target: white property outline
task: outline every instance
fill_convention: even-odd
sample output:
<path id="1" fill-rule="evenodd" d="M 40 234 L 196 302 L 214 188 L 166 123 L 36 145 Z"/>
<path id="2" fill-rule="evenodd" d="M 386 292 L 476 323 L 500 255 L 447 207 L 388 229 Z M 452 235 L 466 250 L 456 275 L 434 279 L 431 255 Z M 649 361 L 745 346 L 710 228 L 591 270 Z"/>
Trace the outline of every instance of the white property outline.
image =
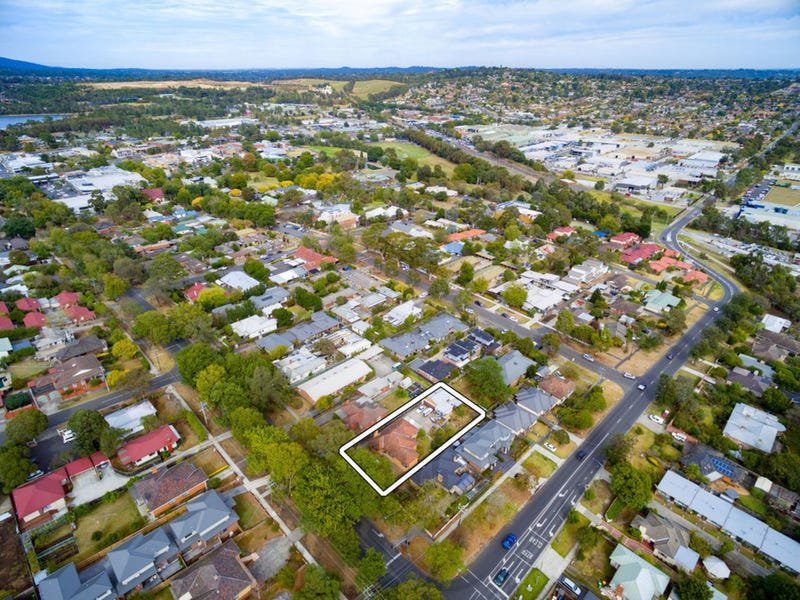
<path id="1" fill-rule="evenodd" d="M 480 423 L 486 416 L 485 410 L 448 385 L 442 382 L 438 382 L 413 399 L 403 405 L 339 448 L 339 453 L 372 488 L 381 496 L 386 496 L 406 481 L 414 474 L 455 443 L 466 433 Z M 420 404 L 429 396 L 440 389 L 444 389 L 464 404 L 468 406 L 479 415 L 452 436 L 449 440 L 404 474 L 386 489 L 382 488 L 347 454 L 348 450 L 409 410 L 416 404 Z"/>

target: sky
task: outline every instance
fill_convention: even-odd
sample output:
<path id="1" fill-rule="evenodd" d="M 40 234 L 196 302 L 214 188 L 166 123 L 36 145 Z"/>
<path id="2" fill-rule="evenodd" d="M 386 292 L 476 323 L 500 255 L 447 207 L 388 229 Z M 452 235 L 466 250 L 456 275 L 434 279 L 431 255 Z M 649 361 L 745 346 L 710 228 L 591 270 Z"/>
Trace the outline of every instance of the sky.
<path id="1" fill-rule="evenodd" d="M 56 66 L 100 68 L 130 67 L 204 69 L 424 66 L 448 67 L 478 65 L 547 68 L 800 68 L 800 0 L 0 0 L 0 56 Z"/>

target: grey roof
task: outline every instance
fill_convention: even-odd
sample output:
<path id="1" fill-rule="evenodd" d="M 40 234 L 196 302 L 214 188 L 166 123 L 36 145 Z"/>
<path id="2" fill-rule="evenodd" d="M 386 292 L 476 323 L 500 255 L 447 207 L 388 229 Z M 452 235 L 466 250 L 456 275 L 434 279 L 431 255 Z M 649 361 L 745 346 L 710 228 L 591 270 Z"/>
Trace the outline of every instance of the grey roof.
<path id="1" fill-rule="evenodd" d="M 84 581 L 80 579 L 74 563 L 69 563 L 53 573 L 39 583 L 38 588 L 40 597 L 49 600 L 95 600 L 109 591 L 113 595 L 113 587 L 107 573 L 101 572 Z"/>
<path id="2" fill-rule="evenodd" d="M 62 362 L 89 353 L 96 353 L 104 351 L 107 347 L 106 343 L 95 335 L 89 335 L 79 339 L 57 352 L 54 356 L 57 361 Z"/>
<path id="3" fill-rule="evenodd" d="M 517 350 L 515 350 L 503 356 L 497 361 L 501 365 L 504 384 L 509 385 L 524 375 L 529 367 L 535 364 L 534 361 L 530 360 Z"/>
<path id="4" fill-rule="evenodd" d="M 469 328 L 455 316 L 443 313 L 434 317 L 425 323 L 419 325 L 417 329 L 424 335 L 426 335 L 431 339 L 436 339 L 440 340 L 445 338 L 452 333 L 465 331 Z"/>
<path id="5" fill-rule="evenodd" d="M 414 332 L 401 334 L 389 338 L 385 338 L 379 341 L 379 345 L 390 351 L 393 354 L 403 359 L 426 348 L 428 344 L 428 339 L 419 335 L 415 330 Z"/>
<path id="6" fill-rule="evenodd" d="M 108 553 L 107 559 L 117 583 L 116 588 L 118 593 L 124 594 L 131 590 L 157 573 L 155 562 L 168 559 L 177 555 L 177 549 L 172 543 L 164 528 L 161 527 L 145 535 L 139 534 Z"/>
<path id="7" fill-rule="evenodd" d="M 685 466 L 696 464 L 699 468 L 703 476 L 712 481 L 725 477 L 732 481 L 740 483 L 746 480 L 748 476 L 747 470 L 727 458 L 721 453 L 708 446 L 698 443 L 698 444 L 685 444 L 684 454 L 680 460 L 681 464 Z"/>
<path id="8" fill-rule="evenodd" d="M 283 334 L 276 333 L 272 333 L 268 335 L 258 339 L 256 345 L 266 351 L 271 352 L 281 346 L 289 350 L 293 349 L 293 338 L 290 337 Z"/>
<path id="9" fill-rule="evenodd" d="M 283 333 L 284 336 L 298 342 L 303 342 L 320 335 L 338 326 L 339 324 L 338 320 L 330 316 L 323 311 L 317 311 L 311 315 L 311 320 L 294 326 Z"/>
<path id="10" fill-rule="evenodd" d="M 428 321 L 416 327 L 413 331 L 381 340 L 379 344 L 397 356 L 403 359 L 426 348 L 430 340 L 441 341 L 453 333 L 467 330 L 467 326 L 457 318 L 447 314 L 439 314 Z"/>
<path id="11" fill-rule="evenodd" d="M 484 346 L 489 346 L 495 341 L 492 335 L 485 331 L 479 328 L 475 328 L 470 332 L 469 337 L 476 341 L 478 343 Z"/>
<path id="12" fill-rule="evenodd" d="M 437 380 L 444 380 L 456 367 L 449 363 L 439 360 L 429 360 L 418 366 L 417 370 L 420 371 Z"/>
<path id="13" fill-rule="evenodd" d="M 741 367 L 735 367 L 728 373 L 727 380 L 730 383 L 736 383 L 760 397 L 764 392 L 771 387 L 771 382 L 764 377 Z"/>
<path id="14" fill-rule="evenodd" d="M 673 557 L 676 563 L 681 567 L 690 572 L 694 570 L 701 556 L 697 552 L 686 546 L 680 546 L 680 547 Z"/>
<path id="15" fill-rule="evenodd" d="M 460 361 L 466 359 L 474 352 L 477 345 L 475 341 L 466 338 L 462 340 L 457 340 L 448 345 L 445 349 L 445 354 L 446 354 Z"/>
<path id="16" fill-rule="evenodd" d="M 731 503 L 712 493 L 700 487 L 689 505 L 690 509 L 708 520 L 720 525 L 724 524 L 732 507 Z"/>
<path id="17" fill-rule="evenodd" d="M 637 515 L 632 522 L 632 526 L 642 530 L 644 538 L 651 541 L 658 552 L 670 558 L 675 558 L 680 548 L 689 544 L 690 540 L 690 535 L 688 531 L 654 512 L 650 512 L 646 517 Z"/>
<path id="18" fill-rule="evenodd" d="M 463 458 L 476 466 L 481 470 L 491 467 L 495 462 L 494 455 L 500 451 L 508 449 L 515 435 L 497 421 L 490 421 L 469 433 L 457 451 Z"/>
<path id="19" fill-rule="evenodd" d="M 432 461 L 424 466 L 412 476 L 412 480 L 418 485 L 422 485 L 426 480 L 433 479 L 446 490 L 456 487 L 462 490 L 462 492 L 468 491 L 475 483 L 473 478 L 472 482 L 463 479 L 463 475 L 456 472 L 463 470 L 465 466 L 464 462 L 453 447 L 449 447 Z"/>
<path id="20" fill-rule="evenodd" d="M 779 563 L 790 569 L 796 573 L 800 572 L 800 544 L 796 541 L 780 532 L 770 528 L 766 533 L 760 549 L 762 553 Z"/>
<path id="21" fill-rule="evenodd" d="M 775 444 L 775 440 L 778 434 L 786 430 L 785 426 L 780 423 L 777 417 L 757 408 L 741 403 L 737 403 L 723 431 L 724 435 L 744 445 L 761 450 L 768 453 L 772 452 Z"/>
<path id="22" fill-rule="evenodd" d="M 765 536 L 769 528 L 767 524 L 739 509 L 731 511 L 722 528 L 731 535 L 740 539 L 757 548 L 761 547 Z"/>
<path id="23" fill-rule="evenodd" d="M 666 472 L 662 479 L 656 486 L 658 491 L 664 495 L 671 498 L 676 502 L 684 506 L 688 507 L 691 503 L 699 488 L 696 484 L 692 483 L 677 473 L 671 470 Z"/>
<path id="24" fill-rule="evenodd" d="M 522 408 L 513 402 L 510 401 L 495 409 L 495 420 L 502 424 L 514 433 L 519 434 L 525 431 L 534 425 L 537 421 L 537 417 L 530 412 Z"/>
<path id="25" fill-rule="evenodd" d="M 167 525 L 178 547 L 182 550 L 199 541 L 207 541 L 226 529 L 238 521 L 238 515 L 226 505 L 221 496 L 215 491 L 211 490 L 198 497 L 186 506 L 186 513 L 171 521 Z"/>
<path id="26" fill-rule="evenodd" d="M 277 286 L 269 289 L 260 296 L 252 296 L 249 298 L 258 310 L 281 302 L 289 298 L 289 292 L 281 287 Z"/>
<path id="27" fill-rule="evenodd" d="M 559 399 L 544 391 L 535 387 L 526 387 L 519 390 L 515 395 L 518 403 L 521 407 L 537 416 L 539 416 L 547 412 L 559 403 Z"/>

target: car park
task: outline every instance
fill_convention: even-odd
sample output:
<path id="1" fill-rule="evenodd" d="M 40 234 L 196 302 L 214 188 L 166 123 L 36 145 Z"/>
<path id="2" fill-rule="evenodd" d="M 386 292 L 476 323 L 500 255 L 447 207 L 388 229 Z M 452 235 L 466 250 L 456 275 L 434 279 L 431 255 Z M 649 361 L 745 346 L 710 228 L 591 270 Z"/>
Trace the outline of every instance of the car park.
<path id="1" fill-rule="evenodd" d="M 582 357 L 586 360 L 590 362 L 594 362 L 595 361 L 594 357 L 587 353 L 588 354 L 583 354 Z"/>
<path id="2" fill-rule="evenodd" d="M 624 372 L 623 375 L 624 378 L 631 380 L 635 380 L 636 378 L 636 376 L 629 372 Z"/>
<path id="3" fill-rule="evenodd" d="M 509 574 L 507 569 L 504 568 L 499 571 L 498 572 L 493 579 L 494 583 L 498 585 L 502 585 L 507 579 Z"/>
<path id="4" fill-rule="evenodd" d="M 511 532 L 502 542 L 502 547 L 507 550 L 511 548 L 515 544 L 517 540 L 517 536 Z"/>

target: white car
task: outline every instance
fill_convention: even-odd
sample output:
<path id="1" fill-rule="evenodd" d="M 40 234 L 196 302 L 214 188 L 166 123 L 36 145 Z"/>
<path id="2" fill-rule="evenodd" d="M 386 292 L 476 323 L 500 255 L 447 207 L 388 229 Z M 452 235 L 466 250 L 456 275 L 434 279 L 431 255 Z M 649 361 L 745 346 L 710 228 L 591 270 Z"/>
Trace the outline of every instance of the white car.
<path id="1" fill-rule="evenodd" d="M 557 451 L 556 447 L 552 444 L 548 442 L 544 444 L 544 447 L 552 452 L 556 452 Z"/>
<path id="2" fill-rule="evenodd" d="M 663 418 L 657 415 L 650 414 L 648 417 L 650 420 L 660 425 L 664 425 L 665 422 Z"/>
<path id="3" fill-rule="evenodd" d="M 641 391 L 643 391 L 646 389 L 646 385 L 641 383 L 637 385 L 637 389 Z"/>
<path id="4" fill-rule="evenodd" d="M 672 432 L 671 434 L 674 440 L 678 441 L 679 442 L 685 442 L 687 438 L 685 434 L 677 432 Z"/>
<path id="5" fill-rule="evenodd" d="M 712 308 L 713 312 L 719 312 L 719 307 L 716 306 Z"/>
<path id="6" fill-rule="evenodd" d="M 584 359 L 590 362 L 594 362 L 595 361 L 594 357 L 589 354 L 584 354 L 582 355 L 583 359 Z"/>
<path id="7" fill-rule="evenodd" d="M 624 378 L 631 380 L 635 380 L 636 378 L 636 376 L 629 372 L 624 372 L 623 375 Z"/>

